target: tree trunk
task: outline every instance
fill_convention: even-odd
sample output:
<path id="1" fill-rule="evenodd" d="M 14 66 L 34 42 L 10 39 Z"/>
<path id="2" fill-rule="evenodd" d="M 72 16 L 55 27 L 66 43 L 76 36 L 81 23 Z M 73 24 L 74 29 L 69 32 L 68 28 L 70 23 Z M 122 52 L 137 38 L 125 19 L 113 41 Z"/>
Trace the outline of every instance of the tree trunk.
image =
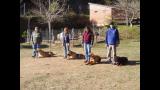
<path id="1" fill-rule="evenodd" d="M 49 48 L 50 46 L 49 51 L 50 53 L 51 51 L 51 22 L 49 20 L 48 22 L 49 34 Z"/>
<path id="2" fill-rule="evenodd" d="M 125 10 L 125 14 L 126 18 L 125 16 L 126 20 L 126 24 L 128 27 L 128 12 L 129 11 Z"/>
<path id="3" fill-rule="evenodd" d="M 30 18 L 28 18 L 28 23 L 27 36 L 27 42 L 30 43 L 30 39 L 31 37 L 30 32 L 31 34 L 30 29 Z"/>
<path id="4" fill-rule="evenodd" d="M 50 9 L 50 4 L 51 4 L 50 0 L 48 1 L 49 3 L 49 7 Z"/>
<path id="5" fill-rule="evenodd" d="M 130 27 L 133 27 L 132 21 L 130 21 Z"/>
<path id="6" fill-rule="evenodd" d="M 40 12 L 41 15 L 41 1 L 39 0 L 40 8 L 39 6 Z"/>
<path id="7" fill-rule="evenodd" d="M 132 13 L 132 16 L 130 20 L 129 19 L 130 25 L 131 28 L 133 26 L 132 22 L 135 16 L 134 10 Z"/>

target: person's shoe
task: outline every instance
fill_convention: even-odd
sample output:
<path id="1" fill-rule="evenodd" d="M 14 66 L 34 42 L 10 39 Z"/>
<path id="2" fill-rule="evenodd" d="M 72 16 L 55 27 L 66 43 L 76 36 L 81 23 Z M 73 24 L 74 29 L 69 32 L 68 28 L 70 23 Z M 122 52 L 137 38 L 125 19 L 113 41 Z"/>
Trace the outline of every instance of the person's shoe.
<path id="1" fill-rule="evenodd" d="M 106 61 L 111 61 L 111 58 L 107 57 L 109 58 L 106 57 Z"/>
<path id="2" fill-rule="evenodd" d="M 33 56 L 31 57 L 35 58 L 35 56 Z"/>
<path id="3" fill-rule="evenodd" d="M 62 57 L 65 59 L 67 59 L 67 57 Z"/>
<path id="4" fill-rule="evenodd" d="M 85 60 L 84 63 L 87 63 L 87 60 Z"/>
<path id="5" fill-rule="evenodd" d="M 86 62 L 85 65 L 89 65 L 90 63 L 91 62 Z"/>
<path id="6" fill-rule="evenodd" d="M 112 65 L 118 65 L 116 63 L 112 63 Z"/>
<path id="7" fill-rule="evenodd" d="M 111 63 L 111 60 L 107 60 L 106 63 Z"/>

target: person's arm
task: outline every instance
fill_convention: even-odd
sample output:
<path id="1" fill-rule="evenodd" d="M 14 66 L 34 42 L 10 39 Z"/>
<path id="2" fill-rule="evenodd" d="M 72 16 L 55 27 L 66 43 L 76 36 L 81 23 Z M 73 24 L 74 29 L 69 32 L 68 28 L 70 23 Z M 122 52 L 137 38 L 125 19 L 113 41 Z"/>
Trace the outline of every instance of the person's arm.
<path id="1" fill-rule="evenodd" d="M 92 32 L 91 37 L 91 45 L 93 45 L 94 41 L 94 34 Z"/>
<path id="2" fill-rule="evenodd" d="M 71 36 L 70 32 L 69 34 L 69 40 L 71 40 L 73 36 Z"/>
<path id="3" fill-rule="evenodd" d="M 84 32 L 82 35 L 82 39 L 81 43 L 83 46 L 84 40 Z"/>
<path id="4" fill-rule="evenodd" d="M 107 39 L 108 35 L 108 30 L 107 30 L 105 35 L 105 39 L 106 47 L 108 46 L 108 37 Z"/>
<path id="5" fill-rule="evenodd" d="M 64 44 L 64 33 L 63 31 L 61 35 L 62 37 L 62 47 Z"/>
<path id="6" fill-rule="evenodd" d="M 40 43 L 42 43 L 42 33 L 40 33 Z"/>
<path id="7" fill-rule="evenodd" d="M 118 29 L 116 35 L 117 33 L 117 44 L 120 44 L 119 33 Z"/>
<path id="8" fill-rule="evenodd" d="M 69 41 L 68 45 L 70 48 L 70 42 L 71 36 L 69 32 L 68 37 L 68 41 Z"/>

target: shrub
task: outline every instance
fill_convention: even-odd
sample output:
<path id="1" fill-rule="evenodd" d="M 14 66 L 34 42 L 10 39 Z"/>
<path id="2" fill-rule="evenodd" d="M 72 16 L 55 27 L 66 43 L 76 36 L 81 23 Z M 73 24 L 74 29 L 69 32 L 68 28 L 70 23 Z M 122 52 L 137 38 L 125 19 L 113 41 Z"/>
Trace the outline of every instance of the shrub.
<path id="1" fill-rule="evenodd" d="M 28 37 L 27 36 L 27 32 L 25 31 L 23 32 L 21 37 L 24 38 Z"/>

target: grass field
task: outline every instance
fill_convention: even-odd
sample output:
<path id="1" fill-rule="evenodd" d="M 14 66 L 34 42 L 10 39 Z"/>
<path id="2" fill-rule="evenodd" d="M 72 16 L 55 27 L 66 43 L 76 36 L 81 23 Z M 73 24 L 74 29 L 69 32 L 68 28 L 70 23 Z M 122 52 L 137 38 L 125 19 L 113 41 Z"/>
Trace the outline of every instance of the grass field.
<path id="1" fill-rule="evenodd" d="M 134 40 L 121 40 L 121 42 L 118 48 L 117 49 L 117 55 L 121 56 L 125 56 L 128 57 L 129 61 L 128 65 L 119 67 L 104 63 L 93 65 L 85 65 L 82 60 L 64 60 L 62 56 L 63 54 L 63 50 L 60 45 L 60 44 L 53 45 L 52 48 L 52 53 L 56 53 L 57 57 L 35 59 L 31 57 L 31 53 L 32 51 L 31 47 L 26 45 L 26 47 L 20 49 L 20 89 L 23 90 L 140 90 L 140 42 L 138 42 Z M 92 52 L 103 57 L 106 56 L 106 50 L 104 42 L 103 41 L 101 42 L 96 44 L 95 43 L 93 49 L 92 47 Z M 80 46 L 78 40 L 77 43 L 76 47 L 71 47 L 71 51 L 72 50 L 78 53 L 83 53 L 83 48 Z M 47 46 L 48 45 L 42 45 L 44 46 L 43 50 L 49 50 Z M 106 61 L 102 58 L 102 62 Z M 21 45 L 25 46 L 25 43 Z"/>

